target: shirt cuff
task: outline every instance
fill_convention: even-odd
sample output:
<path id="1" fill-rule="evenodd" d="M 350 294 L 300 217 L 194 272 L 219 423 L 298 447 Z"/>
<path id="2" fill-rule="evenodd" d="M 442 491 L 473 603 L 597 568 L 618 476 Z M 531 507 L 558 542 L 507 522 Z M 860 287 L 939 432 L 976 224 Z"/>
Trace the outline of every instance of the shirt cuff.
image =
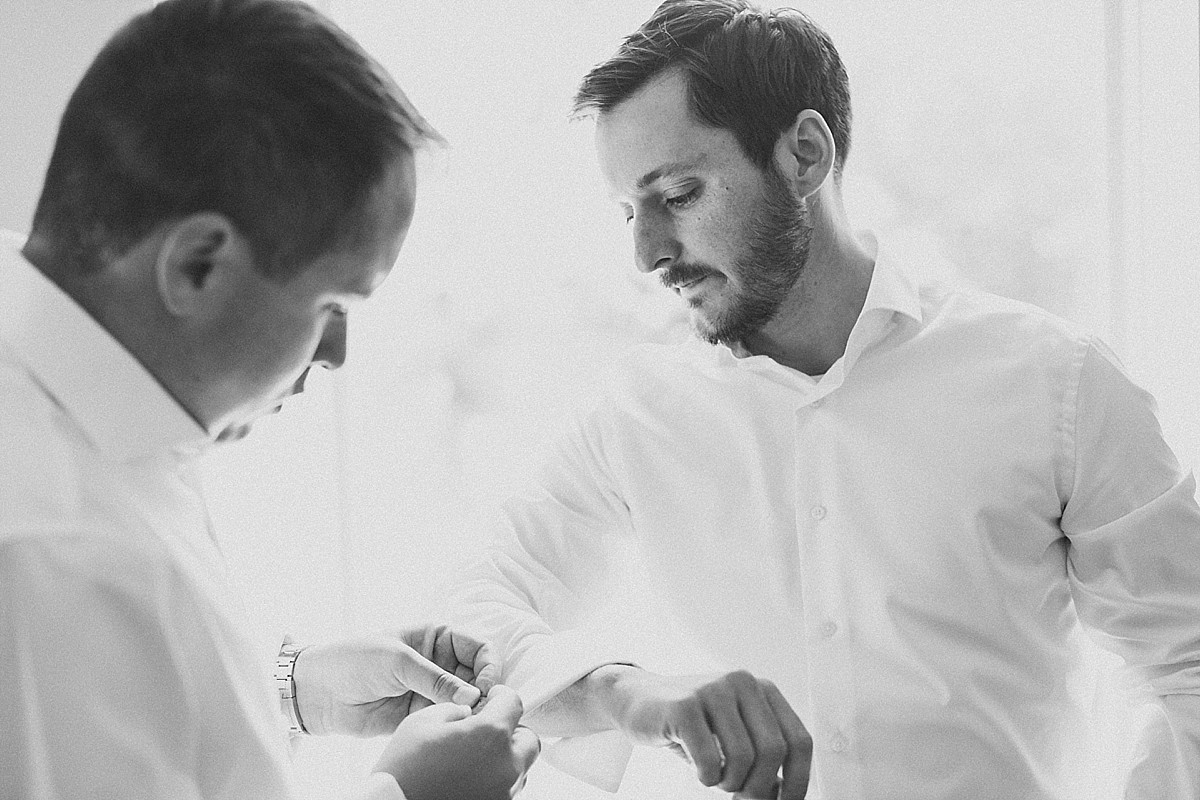
<path id="1" fill-rule="evenodd" d="M 542 761 L 596 788 L 612 793 L 618 791 L 632 753 L 632 745 L 623 733 L 616 731 L 606 731 L 585 736 L 563 738 L 546 746 L 541 756 Z"/>
<path id="2" fill-rule="evenodd" d="M 532 711 L 594 670 L 607 664 L 636 664 L 629 654 L 594 632 L 572 630 L 536 637 L 506 669 L 502 681 L 517 690 L 526 711 Z M 586 736 L 564 738 L 550 745 L 543 751 L 542 758 L 545 762 L 597 788 L 610 792 L 617 792 L 632 753 L 632 746 L 623 734 L 616 731 L 604 731 Z"/>

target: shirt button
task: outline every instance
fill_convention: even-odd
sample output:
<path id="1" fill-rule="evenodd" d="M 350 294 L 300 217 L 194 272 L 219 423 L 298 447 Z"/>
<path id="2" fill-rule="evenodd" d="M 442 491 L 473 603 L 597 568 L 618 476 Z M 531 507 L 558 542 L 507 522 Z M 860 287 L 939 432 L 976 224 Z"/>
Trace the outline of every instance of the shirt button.
<path id="1" fill-rule="evenodd" d="M 823 638 L 828 639 L 833 637 L 837 633 L 838 627 L 836 623 L 828 620 L 827 622 L 823 623 L 820 629 L 820 633 Z"/>
<path id="2" fill-rule="evenodd" d="M 831 748 L 834 752 L 839 753 L 844 752 L 850 744 L 844 735 L 838 734 L 831 740 Z"/>
<path id="3" fill-rule="evenodd" d="M 827 511 L 823 505 L 815 505 L 810 510 L 810 516 L 815 520 L 821 520 L 826 517 Z"/>

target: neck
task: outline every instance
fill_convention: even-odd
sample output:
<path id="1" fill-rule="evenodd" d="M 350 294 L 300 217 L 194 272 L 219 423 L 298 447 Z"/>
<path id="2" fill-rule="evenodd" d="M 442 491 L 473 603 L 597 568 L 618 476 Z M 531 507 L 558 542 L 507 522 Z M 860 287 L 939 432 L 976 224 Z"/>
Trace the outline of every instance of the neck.
<path id="1" fill-rule="evenodd" d="M 813 229 L 808 258 L 799 280 L 789 293 L 776 315 L 766 326 L 742 342 L 742 347 L 751 354 L 765 355 L 784 365 L 810 375 L 823 375 L 843 354 L 851 331 L 864 305 L 874 266 L 874 252 L 855 238 L 836 198 L 827 198 L 835 202 L 814 202 L 810 206 Z"/>
<path id="2" fill-rule="evenodd" d="M 128 253 L 111 261 L 95 273 L 82 274 L 76 269 L 58 262 L 54 257 L 55 249 L 43 240 L 31 234 L 22 250 L 22 255 L 89 315 L 132 355 L 202 427 L 205 423 L 186 399 L 194 394 L 186 390 L 194 381 L 186 367 L 196 359 L 170 327 L 170 320 L 159 303 L 153 301 L 154 284 L 149 259 L 157 242 L 139 243 Z"/>

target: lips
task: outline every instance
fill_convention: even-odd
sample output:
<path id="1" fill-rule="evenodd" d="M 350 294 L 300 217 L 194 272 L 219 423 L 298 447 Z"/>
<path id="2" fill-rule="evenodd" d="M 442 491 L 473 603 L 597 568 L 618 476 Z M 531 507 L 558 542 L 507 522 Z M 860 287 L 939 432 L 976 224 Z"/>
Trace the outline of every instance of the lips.
<path id="1" fill-rule="evenodd" d="M 696 286 L 708 278 L 706 274 L 685 282 L 675 284 L 672 288 L 677 292 L 689 289 Z"/>
<path id="2" fill-rule="evenodd" d="M 676 293 L 690 302 L 694 303 L 698 302 L 698 295 L 703 291 L 710 279 L 716 276 L 708 274 L 675 286 Z"/>

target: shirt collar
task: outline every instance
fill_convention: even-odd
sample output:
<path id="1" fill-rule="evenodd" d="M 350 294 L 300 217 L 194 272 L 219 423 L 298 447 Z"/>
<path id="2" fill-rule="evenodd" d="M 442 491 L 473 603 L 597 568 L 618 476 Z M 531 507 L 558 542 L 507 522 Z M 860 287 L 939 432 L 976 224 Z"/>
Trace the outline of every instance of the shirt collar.
<path id="1" fill-rule="evenodd" d="M 919 291 L 895 254 L 876 239 L 873 233 L 865 232 L 861 235 L 875 251 L 875 263 L 867 295 L 859 319 L 860 324 L 869 312 L 895 312 L 907 317 L 918 323 L 922 321 L 922 311 Z"/>
<path id="2" fill-rule="evenodd" d="M 866 298 L 849 336 L 844 354 L 826 374 L 831 388 L 840 383 L 846 372 L 852 367 L 864 350 L 881 339 L 891 328 L 891 321 L 898 316 L 908 318 L 919 324 L 922 319 L 922 308 L 919 290 L 899 257 L 876 238 L 874 233 L 864 230 L 859 235 L 874 252 L 875 260 Z M 764 355 L 736 355 L 726 344 L 715 347 L 719 363 L 733 364 L 745 369 L 764 370 L 783 370 L 791 376 L 801 375 Z M 814 384 L 824 376 L 801 376 Z"/>
<path id="3" fill-rule="evenodd" d="M 198 455 L 213 439 L 137 360 L 93 318 L 20 254 L 23 237 L 0 231 L 0 339 L 14 351 L 45 391 L 71 416 L 97 448 L 124 462 L 173 450 L 179 456 Z"/>

